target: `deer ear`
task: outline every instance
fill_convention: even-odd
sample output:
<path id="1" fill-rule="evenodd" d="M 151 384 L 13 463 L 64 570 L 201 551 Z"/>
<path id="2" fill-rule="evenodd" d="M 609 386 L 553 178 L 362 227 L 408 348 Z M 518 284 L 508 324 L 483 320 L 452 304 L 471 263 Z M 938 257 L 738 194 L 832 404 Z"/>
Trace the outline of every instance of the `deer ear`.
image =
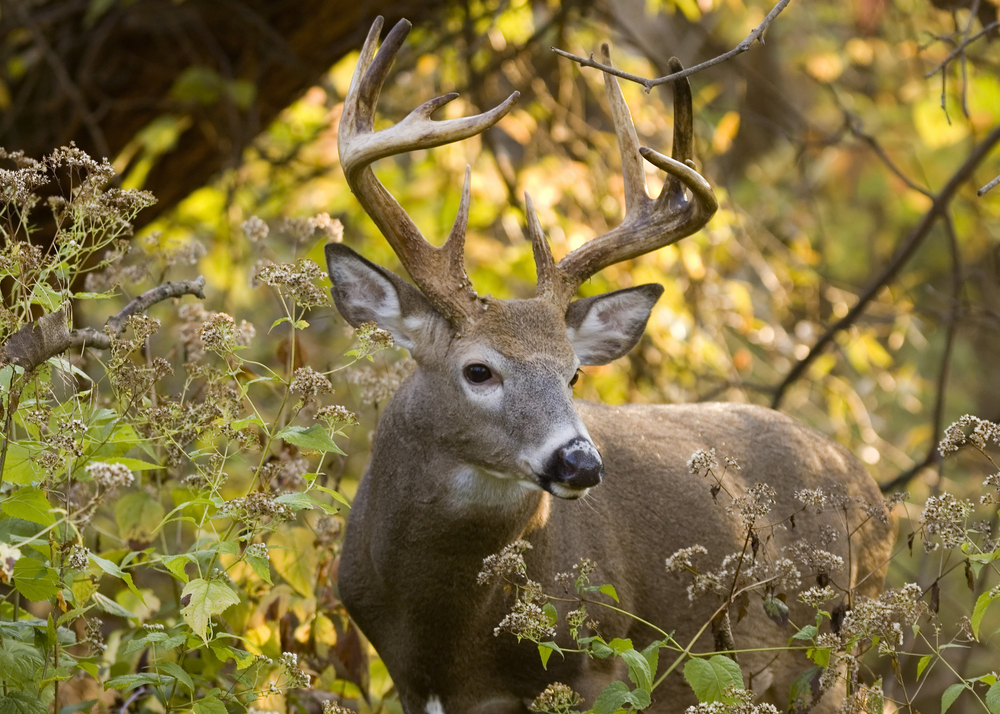
<path id="1" fill-rule="evenodd" d="M 412 353 L 420 335 L 436 323 L 446 321 L 419 290 L 395 274 L 367 260 L 343 244 L 329 243 L 325 249 L 328 272 L 333 285 L 331 291 L 336 307 L 347 322 L 356 327 L 366 322 L 374 322 L 381 328 L 391 333 L 395 342 Z"/>
<path id="2" fill-rule="evenodd" d="M 571 304 L 566 313 L 567 334 L 581 363 L 585 365 L 599 365 L 606 364 L 624 355 L 637 343 L 645 328 L 653 305 L 663 292 L 663 287 L 656 284 L 648 284 L 578 300 Z"/>

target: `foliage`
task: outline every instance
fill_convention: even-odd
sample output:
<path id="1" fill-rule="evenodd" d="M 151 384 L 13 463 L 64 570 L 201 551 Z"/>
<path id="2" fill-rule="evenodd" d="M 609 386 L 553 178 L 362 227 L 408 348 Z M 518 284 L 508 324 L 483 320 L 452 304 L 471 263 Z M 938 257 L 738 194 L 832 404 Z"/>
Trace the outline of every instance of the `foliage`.
<path id="1" fill-rule="evenodd" d="M 323 373 L 305 365 L 294 334 L 306 328 L 309 308 L 330 305 L 326 290 L 314 284 L 323 272 L 310 260 L 264 265 L 259 270 L 262 294 L 270 287 L 282 315 L 270 327 L 287 348 L 265 363 L 246 354 L 256 328 L 221 312 L 207 312 L 197 301 L 155 310 L 175 313 L 170 336 L 160 336 L 160 319 L 134 310 L 135 299 L 108 322 L 109 354 L 101 357 L 99 335 L 84 342 L 92 348 L 52 356 L 34 369 L 21 366 L 13 337 L 27 335 L 48 316 L 71 321 L 71 336 L 92 335 L 74 326 L 116 303 L 119 295 L 198 259 L 195 244 L 165 248 L 151 235 L 136 252 L 129 240 L 133 215 L 152 200 L 145 192 L 108 188 L 113 171 L 70 146 L 38 161 L 10 154 L 18 168 L 4 173 L 0 211 L 0 286 L 7 297 L 0 340 L 7 361 L 0 368 L 2 407 L 0 554 L 0 674 L 3 708 L 29 713 L 86 708 L 115 694 L 158 711 L 186 710 L 215 714 L 285 697 L 311 685 L 290 627 L 301 617 L 319 648 L 345 629 L 335 606 L 318 611 L 318 598 L 331 599 L 327 578 L 347 502 L 325 470 L 343 453 L 336 442 L 357 419 L 343 406 L 323 403 L 334 389 L 327 375 L 388 346 L 380 330 L 359 331 L 357 356 Z M 28 242 L 45 188 L 63 190 L 47 200 L 58 229 L 48 251 Z M 299 243 L 339 237 L 338 223 L 323 217 L 296 225 Z M 110 326 L 125 314 L 130 337 Z"/>
<path id="2" fill-rule="evenodd" d="M 30 376 L 5 367 L 2 546 L 10 571 L 0 614 L 5 705 L 26 711 L 114 696 L 152 711 L 181 708 L 221 714 L 219 706 L 294 707 L 301 693 L 276 695 L 305 666 L 316 685 L 365 710 L 396 707 L 384 668 L 344 621 L 332 582 L 343 506 L 335 494 L 353 495 L 378 407 L 407 369 L 405 360 L 379 357 L 336 375 L 328 356 L 351 349 L 329 308 L 317 305 L 318 230 L 339 239 L 338 216 L 365 257 L 392 267 L 397 260 L 353 200 L 339 169 L 335 132 L 355 58 L 349 56 L 261 133 L 241 162 L 128 243 L 128 224 L 150 196 L 106 189 L 111 167 L 68 150 L 40 165 L 8 153 L 26 185 L 5 184 L 2 341 L 33 319 L 71 305 L 70 326 L 100 325 L 121 306 L 121 295 L 199 267 L 209 287 L 207 306 L 154 307 L 160 326 L 137 318 L 106 357 L 84 349 L 55 358 Z M 888 576 L 895 593 L 916 582 L 927 611 L 896 646 L 881 635 L 827 642 L 833 614 L 816 601 L 820 621 L 796 622 L 792 645 L 808 652 L 797 696 L 805 696 L 833 659 L 863 650 L 855 704 L 874 708 L 879 696 L 915 710 L 995 707 L 996 617 L 995 521 L 979 532 L 981 483 L 997 468 L 962 454 L 946 463 L 937 448 L 947 423 L 968 411 L 998 421 L 997 193 L 974 194 L 998 172 L 994 156 L 983 161 L 888 279 L 878 280 L 974 146 L 1000 124 L 997 47 L 966 12 L 905 0 L 894 3 L 792 3 L 767 30 L 767 45 L 693 77 L 698 158 L 724 206 L 706 230 L 670 248 L 603 271 L 582 288 L 586 295 L 650 281 L 668 287 L 637 350 L 611 366 L 587 369 L 576 394 L 611 402 L 716 399 L 769 403 L 797 362 L 812 359 L 783 393 L 781 407 L 835 438 L 867 463 L 881 483 L 909 482 L 899 549 Z M 599 73 L 552 59 L 551 44 L 586 56 L 610 36 L 616 65 L 646 77 L 661 75 L 668 49 L 691 65 L 738 43 L 770 7 L 755 0 L 609 3 L 596 14 L 577 4 L 469 2 L 438 27 L 415 30 L 416 50 L 401 57 L 379 106 L 394 121 L 419 98 L 457 89 L 463 96 L 441 111 L 451 117 L 491 107 L 515 88 L 523 92 L 519 106 L 484 138 L 382 162 L 379 175 L 428 237 L 448 234 L 467 162 L 473 166 L 468 263 L 477 290 L 503 297 L 531 295 L 534 277 L 530 246 L 522 234 L 524 191 L 530 192 L 557 257 L 622 220 L 622 191 Z M 654 692 L 641 661 L 670 652 L 709 712 L 744 705 L 720 655 L 641 647 L 610 637 L 581 642 L 578 648 L 625 660 L 632 678 L 614 686 L 600 706 L 641 705 Z M 642 142 L 663 151 L 670 144 L 671 112 L 660 93 L 624 87 Z M 50 249 L 38 252 L 25 240 L 38 181 L 63 185 L 53 208 L 58 231 Z M 196 101 L 252 101 L 253 88 L 191 73 L 178 90 Z M 354 431 L 348 407 L 317 407 L 324 384 L 315 375 L 330 377 L 364 425 Z M 576 595 L 591 608 L 613 604 L 613 584 L 586 585 Z M 542 604 L 525 601 L 522 613 L 541 635 L 557 625 Z M 779 593 L 750 590 L 777 623 L 787 617 Z M 131 166 L 123 185 L 141 187 L 155 156 Z M 817 339 L 859 305 L 864 307 L 818 351 Z M 550 710 L 579 708 L 571 692 L 552 691 Z M 909 548 L 917 532 L 942 545 L 926 554 Z M 194 121 L 165 116 L 170 142 Z M 280 664 L 285 651 L 301 654 L 302 665 Z M 561 654 L 540 637 L 542 659 Z M 244 315 L 260 328 L 250 341 Z M 111 685 L 107 695 L 80 681 Z M 261 275 L 263 259 L 282 263 Z M 370 357 L 364 344 L 347 357 Z"/>

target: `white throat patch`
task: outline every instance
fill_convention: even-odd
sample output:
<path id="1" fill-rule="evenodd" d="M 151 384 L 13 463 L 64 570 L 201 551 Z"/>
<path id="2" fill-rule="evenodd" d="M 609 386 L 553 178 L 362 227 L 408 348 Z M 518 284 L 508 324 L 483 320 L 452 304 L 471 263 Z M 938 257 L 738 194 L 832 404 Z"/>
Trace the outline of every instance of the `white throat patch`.
<path id="1" fill-rule="evenodd" d="M 432 695 L 428 700 L 425 709 L 426 714 L 444 714 L 444 709 L 438 696 Z"/>

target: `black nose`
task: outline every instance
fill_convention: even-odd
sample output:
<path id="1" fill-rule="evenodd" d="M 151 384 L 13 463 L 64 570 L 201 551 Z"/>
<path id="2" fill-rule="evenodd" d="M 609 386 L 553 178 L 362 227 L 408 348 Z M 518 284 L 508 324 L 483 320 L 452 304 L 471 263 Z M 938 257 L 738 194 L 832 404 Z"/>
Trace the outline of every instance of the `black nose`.
<path id="1" fill-rule="evenodd" d="M 601 457 L 594 445 L 588 440 L 578 437 L 563 445 L 554 456 L 552 472 L 553 480 L 572 488 L 580 489 L 593 487 L 599 484 L 602 478 L 604 469 Z"/>

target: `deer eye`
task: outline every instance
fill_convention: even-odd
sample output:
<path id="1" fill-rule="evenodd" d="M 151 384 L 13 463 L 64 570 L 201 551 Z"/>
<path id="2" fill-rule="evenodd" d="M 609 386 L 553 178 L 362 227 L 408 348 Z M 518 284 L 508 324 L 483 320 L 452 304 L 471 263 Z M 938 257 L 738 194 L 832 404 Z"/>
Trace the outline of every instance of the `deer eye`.
<path id="1" fill-rule="evenodd" d="M 572 387 L 577 383 L 581 375 L 581 370 L 578 369 L 574 375 L 569 382 L 569 386 Z"/>
<path id="2" fill-rule="evenodd" d="M 471 382 L 476 384 L 480 384 L 489 380 L 493 377 L 493 373 L 491 369 L 485 365 L 480 363 L 474 363 L 468 365 L 463 369 L 463 373 L 466 379 Z"/>

